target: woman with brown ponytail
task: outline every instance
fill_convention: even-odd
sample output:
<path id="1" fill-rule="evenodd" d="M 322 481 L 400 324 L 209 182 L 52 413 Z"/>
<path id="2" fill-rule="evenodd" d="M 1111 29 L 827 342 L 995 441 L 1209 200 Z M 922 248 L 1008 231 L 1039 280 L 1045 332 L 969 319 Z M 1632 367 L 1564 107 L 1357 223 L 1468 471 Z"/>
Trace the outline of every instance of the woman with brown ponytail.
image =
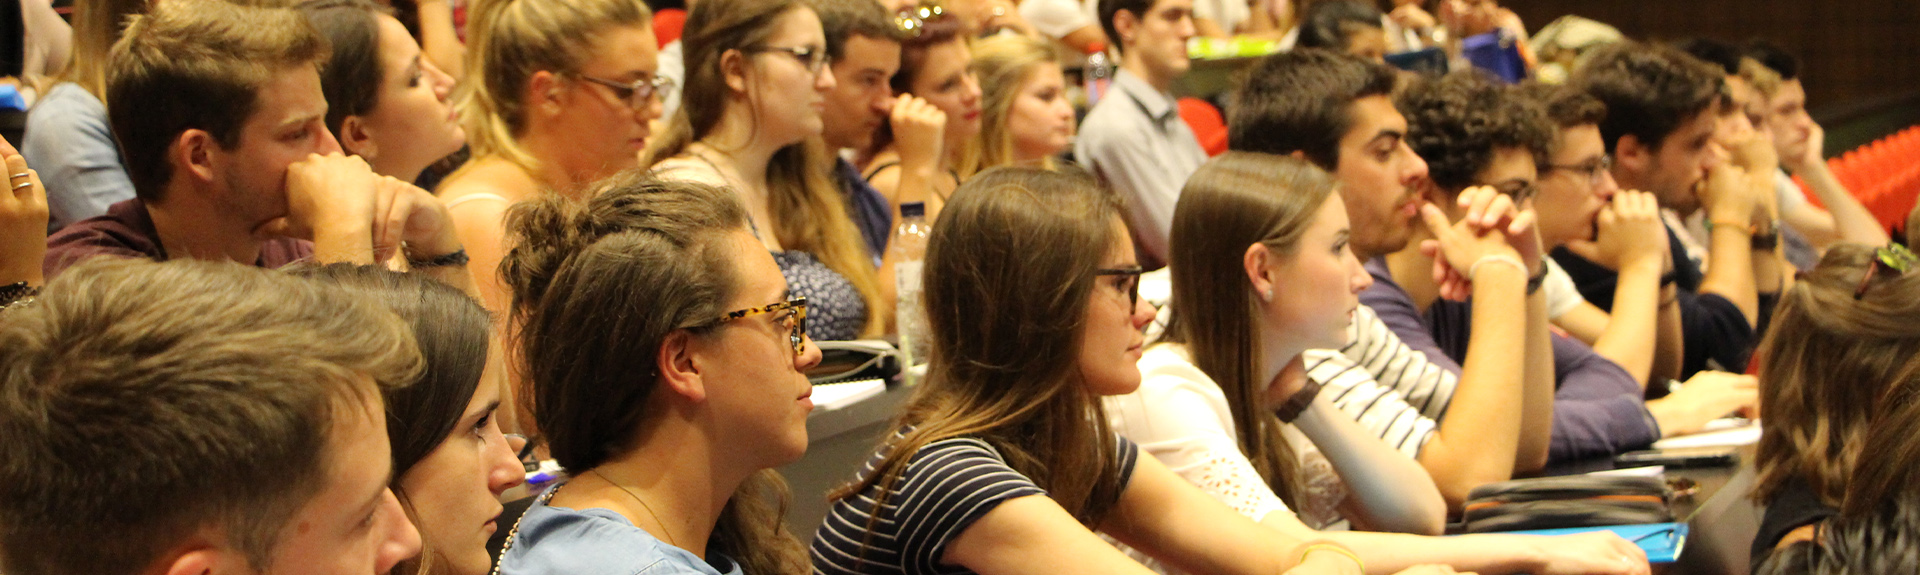
<path id="1" fill-rule="evenodd" d="M 787 488 L 773 468 L 793 462 L 805 452 L 811 387 L 801 371 L 819 363 L 820 353 L 804 335 L 807 300 L 793 297 L 771 256 L 747 228 L 744 211 L 729 191 L 691 182 L 662 182 L 634 172 L 604 180 L 581 201 L 550 197 L 516 210 L 510 221 L 514 245 L 501 270 L 514 291 L 514 321 L 533 409 L 555 458 L 573 478 L 543 492 L 516 525 L 501 559 L 501 574 L 609 574 L 800 575 L 808 570 L 805 549 L 783 526 Z"/>

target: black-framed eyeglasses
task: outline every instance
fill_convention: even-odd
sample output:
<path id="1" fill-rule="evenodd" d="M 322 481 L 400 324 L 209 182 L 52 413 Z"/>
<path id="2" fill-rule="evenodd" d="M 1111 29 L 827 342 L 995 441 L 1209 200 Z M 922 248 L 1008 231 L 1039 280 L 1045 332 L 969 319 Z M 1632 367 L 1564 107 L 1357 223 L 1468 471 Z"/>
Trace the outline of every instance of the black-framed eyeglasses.
<path id="1" fill-rule="evenodd" d="M 1920 257 L 1903 245 L 1891 243 L 1875 250 L 1874 257 L 1858 285 L 1854 294 L 1854 300 L 1861 300 L 1871 285 L 1872 280 L 1884 267 L 1892 270 L 1894 275 L 1904 275 L 1920 264 Z"/>
<path id="2" fill-rule="evenodd" d="M 1129 310 L 1137 309 L 1140 298 L 1139 294 L 1140 276 L 1145 273 L 1144 269 L 1138 266 L 1126 268 L 1105 268 L 1096 270 L 1094 275 L 1098 277 L 1105 276 L 1123 276 L 1127 278 L 1128 285 L 1125 289 L 1128 295 L 1130 304 Z"/>
<path id="3" fill-rule="evenodd" d="M 1586 175 L 1590 184 L 1594 186 L 1600 186 L 1603 175 L 1610 172 L 1614 164 L 1614 158 L 1610 155 L 1605 155 L 1595 161 L 1573 165 L 1548 164 L 1546 167 L 1550 170 L 1564 170 Z"/>
<path id="4" fill-rule="evenodd" d="M 918 6 L 911 8 L 896 15 L 895 23 L 900 31 L 909 38 L 918 38 L 923 34 L 928 21 L 945 17 L 946 13 L 942 5 L 935 2 L 922 2 Z"/>
<path id="5" fill-rule="evenodd" d="M 759 46 L 746 49 L 748 53 L 780 52 L 793 57 L 805 66 L 809 73 L 818 74 L 829 64 L 830 57 L 825 50 L 821 48 L 809 46 L 781 47 L 775 46 Z"/>
<path id="6" fill-rule="evenodd" d="M 580 79 L 610 88 L 616 97 L 626 101 L 630 108 L 637 110 L 650 106 L 653 98 L 657 95 L 663 100 L 670 96 L 675 86 L 673 79 L 664 76 L 641 79 L 626 83 L 583 75 L 576 75 Z"/>
<path id="7" fill-rule="evenodd" d="M 796 355 L 803 354 L 805 349 L 805 323 L 808 306 L 807 297 L 797 296 L 787 301 L 758 307 L 753 307 L 729 312 L 707 325 L 718 325 L 743 318 L 762 314 L 775 313 L 791 310 L 791 314 L 783 318 L 776 318 L 776 322 L 784 322 L 789 329 L 789 341 Z"/>

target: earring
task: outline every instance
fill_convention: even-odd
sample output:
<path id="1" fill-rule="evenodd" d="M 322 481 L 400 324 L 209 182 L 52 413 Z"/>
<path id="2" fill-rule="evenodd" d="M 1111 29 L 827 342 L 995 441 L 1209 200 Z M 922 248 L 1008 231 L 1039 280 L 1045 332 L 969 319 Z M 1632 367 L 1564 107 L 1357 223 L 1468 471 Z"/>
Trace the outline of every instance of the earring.
<path id="1" fill-rule="evenodd" d="M 1270 302 L 1272 301 L 1273 293 L 1271 288 L 1262 291 L 1262 296 L 1264 301 Z"/>

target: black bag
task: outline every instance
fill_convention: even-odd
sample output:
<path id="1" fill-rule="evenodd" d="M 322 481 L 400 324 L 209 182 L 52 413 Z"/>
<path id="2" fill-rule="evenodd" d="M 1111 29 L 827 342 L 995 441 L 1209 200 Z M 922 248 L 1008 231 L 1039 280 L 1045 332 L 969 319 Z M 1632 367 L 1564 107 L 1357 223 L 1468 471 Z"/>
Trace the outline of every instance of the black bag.
<path id="1" fill-rule="evenodd" d="M 1673 493 L 1661 477 L 1616 476 L 1566 476 L 1510 481 L 1483 485 L 1472 490 L 1464 506 L 1465 532 L 1474 533 L 1670 522 L 1674 520 L 1669 504 Z"/>

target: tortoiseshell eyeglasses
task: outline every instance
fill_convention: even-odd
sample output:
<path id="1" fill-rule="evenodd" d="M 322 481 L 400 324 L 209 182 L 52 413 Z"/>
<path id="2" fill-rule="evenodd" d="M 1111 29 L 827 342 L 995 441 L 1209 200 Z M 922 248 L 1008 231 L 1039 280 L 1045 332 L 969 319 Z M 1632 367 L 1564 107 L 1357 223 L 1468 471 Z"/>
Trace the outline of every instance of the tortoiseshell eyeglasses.
<path id="1" fill-rule="evenodd" d="M 783 323 L 789 328 L 789 340 L 795 355 L 803 354 L 805 349 L 805 323 L 808 306 L 807 297 L 797 296 L 787 301 L 759 307 L 753 307 L 729 312 L 707 325 L 720 325 L 731 321 L 756 315 L 792 311 L 787 315 L 774 317 L 775 323 Z"/>

